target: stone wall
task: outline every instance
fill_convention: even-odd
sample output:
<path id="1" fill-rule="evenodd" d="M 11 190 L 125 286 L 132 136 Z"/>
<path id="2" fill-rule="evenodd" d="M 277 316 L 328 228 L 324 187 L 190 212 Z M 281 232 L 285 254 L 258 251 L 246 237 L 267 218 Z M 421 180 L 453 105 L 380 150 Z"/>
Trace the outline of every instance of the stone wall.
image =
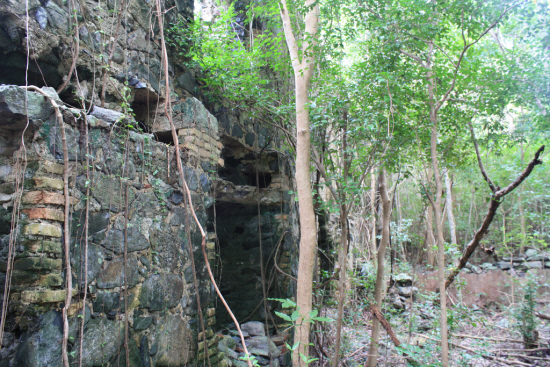
<path id="1" fill-rule="evenodd" d="M 216 327 L 229 322 L 226 311 L 216 303 L 200 246 L 202 236 L 184 206 L 173 147 L 155 140 L 155 135 L 113 128 L 121 116 L 114 111 L 99 108 L 84 119 L 79 109 L 62 107 L 70 161 L 71 225 L 71 260 L 74 289 L 73 303 L 69 312 L 71 329 L 70 350 L 72 358 L 78 358 L 79 332 L 82 308 L 86 307 L 83 357 L 85 366 L 125 364 L 124 336 L 125 320 L 129 322 L 129 352 L 135 366 L 184 366 L 201 357 L 199 337 L 200 327 L 186 227 L 189 224 L 199 292 L 212 364 L 221 359 L 216 350 Z M 220 286 L 240 319 L 264 317 L 254 309 L 263 297 L 258 254 L 260 229 L 263 243 L 265 269 L 270 283 L 269 296 L 292 297 L 290 281 L 273 269 L 273 258 L 285 272 L 291 272 L 295 212 L 290 205 L 288 165 L 274 150 L 260 154 L 217 126 L 217 120 L 195 99 L 189 98 L 181 103 L 191 123 L 186 126 L 180 113 L 175 119 L 181 141 L 182 163 L 196 213 L 202 227 L 208 231 L 206 244 L 208 259 L 221 276 Z M 28 114 L 19 101 L 25 101 L 25 90 L 16 86 L 0 86 L 2 133 L 18 137 L 27 117 L 30 123 L 26 137 L 26 160 L 18 236 L 16 243 L 5 341 L 10 341 L 1 351 L 3 365 L 39 366 L 43 363 L 59 364 L 61 344 L 39 340 L 60 340 L 62 333 L 61 312 L 65 296 L 66 266 L 63 262 L 64 214 L 62 142 L 50 101 L 34 92 L 28 92 Z M 17 169 L 15 150 L 11 149 L 0 155 L 2 271 L 6 271 L 10 225 Z M 84 288 L 84 259 L 88 261 L 87 281 L 88 297 L 85 304 L 82 300 Z M 160 136 L 167 131 L 161 116 L 153 129 Z M 84 252 L 85 240 L 86 199 L 88 203 L 88 251 Z M 263 179 L 253 182 L 251 172 L 257 168 Z M 235 229 L 241 227 L 243 236 L 235 235 Z M 45 88 L 48 93 L 58 99 L 54 90 Z M 89 160 L 89 173 L 86 177 L 86 156 Z M 221 322 L 216 322 L 216 311 L 221 314 Z"/>
<path id="2" fill-rule="evenodd" d="M 268 297 L 292 297 L 296 286 L 273 265 L 288 273 L 295 273 L 297 260 L 297 216 L 292 194 L 291 167 L 278 132 L 261 125 L 246 113 L 217 101 L 203 103 L 196 71 L 183 67 L 182 50 L 170 49 L 169 65 L 172 113 L 179 140 L 184 173 L 198 219 L 207 233 L 207 260 L 202 255 L 200 233 L 185 205 L 175 158 L 174 142 L 165 109 L 158 29 L 153 17 L 154 0 L 127 0 L 118 36 L 114 38 L 120 2 L 30 0 L 28 10 L 23 2 L 11 0 L 0 3 L 0 220 L 0 286 L 4 292 L 14 200 L 21 194 L 13 265 L 6 326 L 0 354 L 0 366 L 31 366 L 60 365 L 66 278 L 63 243 L 65 236 L 70 236 L 73 295 L 69 316 L 69 352 L 72 363 L 79 359 L 80 325 L 84 323 L 82 358 L 84 366 L 125 366 L 125 322 L 129 324 L 128 350 L 131 366 L 186 366 L 203 360 L 207 349 L 212 365 L 226 365 L 217 348 L 218 330 L 231 322 L 224 308 L 218 303 L 204 265 L 209 261 L 232 308 L 238 310 L 239 319 L 265 320 L 256 307 L 263 297 L 259 251 L 261 239 Z M 25 84 L 27 50 L 30 58 L 27 83 L 37 85 L 58 101 L 62 110 L 68 146 L 69 167 L 64 166 L 61 134 L 50 102 L 40 94 L 17 87 Z M 54 89 L 60 87 L 71 66 L 74 32 L 70 22 L 69 4 L 75 7 L 74 14 L 79 23 L 80 51 L 76 66 L 79 84 L 73 74 L 67 88 L 58 96 Z M 191 0 L 165 0 L 165 24 L 187 21 L 194 8 Z M 63 171 L 69 168 L 70 217 L 64 217 Z M 101 72 L 107 70 L 105 105 L 100 108 Z M 207 340 L 205 347 L 195 294 L 199 293 Z M 23 191 L 16 191 L 16 178 L 22 171 Z M 105 61 L 114 43 L 114 56 L 108 69 Z M 85 252 L 85 219 L 88 217 L 88 248 Z M 64 233 L 64 221 L 70 221 L 70 233 Z M 88 262 L 87 285 L 84 278 L 85 258 Z M 189 241 L 195 264 L 193 271 Z M 194 272 L 199 283 L 195 288 Z"/>

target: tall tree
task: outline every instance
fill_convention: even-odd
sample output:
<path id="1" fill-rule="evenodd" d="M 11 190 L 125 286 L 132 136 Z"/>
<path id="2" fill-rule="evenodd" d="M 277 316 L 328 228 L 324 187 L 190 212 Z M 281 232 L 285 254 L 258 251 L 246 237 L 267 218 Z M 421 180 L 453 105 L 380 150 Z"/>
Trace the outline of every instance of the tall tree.
<path id="1" fill-rule="evenodd" d="M 309 97 L 308 92 L 315 64 L 315 57 L 314 48 L 318 31 L 319 9 L 316 0 L 306 0 L 305 5 L 307 12 L 304 20 L 305 26 L 304 36 L 299 45 L 292 29 L 291 20 L 286 0 L 281 0 L 280 11 L 286 41 L 291 58 L 295 79 L 296 129 L 296 171 L 295 175 L 298 197 L 300 221 L 300 235 L 297 294 L 296 301 L 300 314 L 295 331 L 295 340 L 300 343 L 295 350 L 292 358 L 294 366 L 308 366 L 301 355 L 305 356 L 307 360 L 309 346 L 310 326 L 309 315 L 312 309 L 313 273 L 317 242 L 317 234 L 310 175 L 311 146 L 309 112 L 308 111 Z"/>

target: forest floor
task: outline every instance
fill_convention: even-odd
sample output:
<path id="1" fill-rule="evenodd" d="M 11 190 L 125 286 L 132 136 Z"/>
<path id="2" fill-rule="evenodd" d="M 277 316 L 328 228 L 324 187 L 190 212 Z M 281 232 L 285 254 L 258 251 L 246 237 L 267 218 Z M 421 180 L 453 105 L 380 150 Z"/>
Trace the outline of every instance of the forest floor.
<path id="1" fill-rule="evenodd" d="M 527 351 L 517 324 L 523 321 L 516 305 L 512 306 L 485 308 L 455 306 L 450 308 L 449 316 L 450 338 L 450 358 L 451 366 L 478 366 L 482 367 L 511 366 L 550 366 L 550 321 L 541 319 L 533 315 L 534 326 L 539 336 L 539 345 Z M 408 355 L 418 362 L 418 366 L 440 366 L 440 361 L 438 312 L 434 312 L 431 303 L 415 303 L 412 319 L 408 311 L 383 310 L 384 315 L 389 319 L 394 331 L 407 350 Z M 341 366 L 354 367 L 362 366 L 367 360 L 370 343 L 372 316 L 368 311 L 352 311 L 348 310 L 344 320 L 342 346 L 344 358 L 341 359 Z M 386 332 L 382 329 L 380 340 L 378 366 L 407 366 L 407 361 L 395 347 Z M 334 325 L 326 325 L 323 334 L 325 349 L 329 351 L 333 343 Z M 535 311 L 545 315 L 550 315 L 550 299 L 540 300 L 536 302 Z M 325 309 L 325 314 L 336 319 L 336 308 Z M 420 315 L 432 314 L 429 326 Z M 329 365 L 329 361 L 324 359 L 317 362 L 318 366 Z"/>

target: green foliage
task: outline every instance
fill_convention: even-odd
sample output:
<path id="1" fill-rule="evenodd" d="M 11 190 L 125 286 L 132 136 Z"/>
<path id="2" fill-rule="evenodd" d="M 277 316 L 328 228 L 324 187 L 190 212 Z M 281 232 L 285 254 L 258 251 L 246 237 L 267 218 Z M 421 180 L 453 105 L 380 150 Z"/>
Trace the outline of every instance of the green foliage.
<path id="1" fill-rule="evenodd" d="M 523 337 L 526 348 L 536 348 L 538 339 L 537 323 L 536 321 L 535 310 L 538 285 L 535 279 L 529 277 L 526 284 L 523 289 L 525 293 L 522 301 L 513 314 L 516 321 L 515 324 L 516 329 L 520 332 Z"/>

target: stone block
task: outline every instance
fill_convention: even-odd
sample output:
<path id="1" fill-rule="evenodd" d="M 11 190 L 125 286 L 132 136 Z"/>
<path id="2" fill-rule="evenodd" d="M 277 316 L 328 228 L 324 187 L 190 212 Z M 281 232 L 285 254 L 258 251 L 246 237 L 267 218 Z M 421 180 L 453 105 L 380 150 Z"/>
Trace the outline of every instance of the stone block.
<path id="1" fill-rule="evenodd" d="M 130 287 L 136 285 L 139 279 L 138 270 L 138 262 L 136 256 L 129 256 L 127 265 L 122 257 L 109 262 L 103 271 L 97 276 L 97 286 L 102 289 L 119 287 L 124 285 L 124 277 L 126 272 L 126 282 Z"/>
<path id="2" fill-rule="evenodd" d="M 213 242 L 207 242 L 206 244 L 207 250 L 212 251 L 216 250 L 215 249 L 215 243 Z"/>
<path id="3" fill-rule="evenodd" d="M 45 257 L 31 257 L 29 258 L 25 258 L 17 259 L 14 263 L 14 268 L 18 270 L 30 271 L 31 270 L 45 270 L 49 271 L 54 270 L 62 270 L 62 259 L 52 259 Z"/>
<path id="4" fill-rule="evenodd" d="M 217 162 L 220 167 L 224 167 L 224 160 L 222 158 L 218 158 Z"/>
<path id="5" fill-rule="evenodd" d="M 33 223 L 24 227 L 24 235 L 41 235 L 60 238 L 62 235 L 61 226 L 48 223 Z"/>
<path id="6" fill-rule="evenodd" d="M 195 143 L 191 142 L 184 142 L 179 144 L 179 147 L 184 149 L 188 151 L 198 152 L 199 150 Z"/>
<path id="7" fill-rule="evenodd" d="M 46 172 L 55 174 L 60 175 L 62 175 L 64 171 L 64 166 L 59 164 L 48 161 L 44 161 L 43 164 L 44 168 Z"/>
<path id="8" fill-rule="evenodd" d="M 13 270 L 12 277 L 12 290 L 25 290 L 31 287 L 60 287 L 63 283 L 63 277 L 60 272 L 57 272 L 45 274 L 41 274 L 35 270 L 31 271 L 27 271 Z M 5 263 L 1 265 L 2 270 L 5 271 L 6 265 Z"/>
<path id="9" fill-rule="evenodd" d="M 65 290 L 49 290 L 41 291 L 30 290 L 26 291 L 21 291 L 21 301 L 29 303 L 44 303 L 61 302 L 65 300 L 66 293 Z M 72 296 L 76 295 L 78 291 L 76 290 L 72 290 Z"/>
<path id="10" fill-rule="evenodd" d="M 199 148 L 199 153 L 201 157 L 205 158 L 209 158 L 210 156 L 210 152 L 204 148 Z"/>
<path id="11" fill-rule="evenodd" d="M 183 294 L 183 281 L 177 274 L 155 274 L 150 276 L 144 281 L 140 297 L 140 303 L 142 308 L 147 308 L 151 311 L 158 311 L 168 309 L 177 306 Z"/>
<path id="12" fill-rule="evenodd" d="M 64 222 L 64 212 L 58 209 L 48 208 L 32 208 L 30 209 L 24 209 L 23 211 L 28 217 L 28 218 L 32 220 L 37 219 L 43 219 Z"/>
<path id="13" fill-rule="evenodd" d="M 63 185 L 63 181 L 64 180 L 45 177 L 34 177 L 35 185 L 36 183 L 36 188 L 44 189 L 63 190 L 64 184 Z"/>
<path id="14" fill-rule="evenodd" d="M 206 329 L 206 338 L 208 339 L 215 335 L 214 334 L 213 330 L 211 328 L 207 328 L 209 329 Z M 198 335 L 198 340 L 203 340 L 204 337 L 202 336 L 204 335 L 203 332 L 200 332 Z"/>
<path id="15" fill-rule="evenodd" d="M 223 149 L 223 144 L 220 142 L 218 142 L 217 145 L 218 149 L 221 149 L 219 150 Z"/>
<path id="16" fill-rule="evenodd" d="M 206 310 L 206 313 L 207 317 L 211 317 L 215 316 L 215 308 L 210 308 Z"/>
<path id="17" fill-rule="evenodd" d="M 211 317 L 207 319 L 206 324 L 206 325 L 210 327 L 215 325 L 216 323 L 216 317 L 214 316 L 215 317 Z"/>
<path id="18" fill-rule="evenodd" d="M 30 240 L 24 242 L 23 245 L 24 249 L 30 252 L 35 253 L 39 252 L 48 253 L 53 253 L 60 254 L 62 251 L 62 243 L 60 242 L 44 240 Z"/>
<path id="19" fill-rule="evenodd" d="M 208 349 L 208 355 L 211 357 L 218 354 L 218 349 L 215 347 L 211 347 L 213 348 Z M 201 351 L 198 355 L 198 360 L 201 361 L 204 359 L 204 352 Z"/>
<path id="20" fill-rule="evenodd" d="M 45 191 L 31 191 L 23 194 L 22 199 L 22 204 L 43 204 L 60 205 L 64 205 L 65 201 L 64 195 Z M 77 204 L 80 200 L 70 197 L 69 200 L 70 204 Z"/>

